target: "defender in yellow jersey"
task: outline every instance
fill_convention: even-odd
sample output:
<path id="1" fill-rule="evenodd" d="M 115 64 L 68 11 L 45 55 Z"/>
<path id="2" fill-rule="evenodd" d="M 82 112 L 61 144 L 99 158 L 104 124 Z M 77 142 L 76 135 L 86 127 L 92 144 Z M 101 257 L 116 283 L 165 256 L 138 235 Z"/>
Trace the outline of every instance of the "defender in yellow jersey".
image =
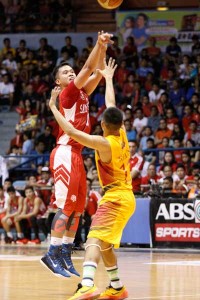
<path id="1" fill-rule="evenodd" d="M 83 266 L 83 278 L 81 284 L 79 284 L 77 291 L 70 299 L 115 299 L 124 299 L 128 297 L 128 293 L 121 281 L 118 274 L 117 259 L 113 249 L 119 247 L 120 242 L 123 230 L 125 226 L 135 209 L 135 199 L 132 191 L 131 178 L 129 164 L 129 149 L 128 142 L 123 124 L 123 119 L 122 112 L 115 107 L 115 99 L 113 85 L 113 75 L 116 68 L 115 62 L 111 57 L 107 66 L 106 61 L 104 70 L 97 70 L 105 77 L 106 83 L 106 103 L 107 109 L 105 110 L 101 124 L 103 131 L 103 137 L 99 136 L 89 135 L 74 128 L 72 124 L 67 122 L 57 109 L 55 103 L 59 92 L 59 88 L 55 87 L 52 93 L 49 105 L 57 121 L 62 129 L 73 139 L 86 146 L 96 150 L 96 162 L 98 171 L 99 179 L 105 193 L 102 199 L 92 222 L 86 245 L 86 251 Z M 104 262 L 110 281 L 110 285 L 101 295 L 98 289 L 94 284 L 94 278 L 96 269 L 101 256 Z"/>

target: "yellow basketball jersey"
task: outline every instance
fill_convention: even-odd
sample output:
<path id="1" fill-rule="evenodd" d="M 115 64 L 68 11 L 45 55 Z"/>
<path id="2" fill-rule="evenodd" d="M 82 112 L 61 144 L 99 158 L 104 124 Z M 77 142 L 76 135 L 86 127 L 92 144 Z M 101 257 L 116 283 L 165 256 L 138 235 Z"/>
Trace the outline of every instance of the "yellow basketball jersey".
<path id="1" fill-rule="evenodd" d="M 104 163 L 101 161 L 97 151 L 95 153 L 96 164 L 98 172 L 100 184 L 104 188 L 110 185 L 116 186 L 118 190 L 119 189 L 128 189 L 132 190 L 130 170 L 129 160 L 130 158 L 130 154 L 128 142 L 126 134 L 124 130 L 120 128 L 120 135 L 116 136 L 112 135 L 105 137 L 108 141 L 111 147 L 112 154 L 112 158 L 110 163 Z"/>

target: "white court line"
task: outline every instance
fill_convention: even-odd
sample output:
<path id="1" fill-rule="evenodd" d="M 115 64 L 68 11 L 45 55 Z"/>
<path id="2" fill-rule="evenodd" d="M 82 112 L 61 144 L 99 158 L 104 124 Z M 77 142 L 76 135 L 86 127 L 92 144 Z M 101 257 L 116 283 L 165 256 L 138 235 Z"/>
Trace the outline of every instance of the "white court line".
<path id="1" fill-rule="evenodd" d="M 145 263 L 143 264 L 152 265 L 162 265 L 177 266 L 200 266 L 200 261 L 170 261 L 172 262 L 166 261 L 162 261 L 158 262 L 151 262 Z"/>
<path id="2" fill-rule="evenodd" d="M 40 256 L 34 256 L 18 255 L 0 255 L 0 261 L 39 261 L 41 259 L 42 255 Z M 73 260 L 82 260 L 85 258 L 83 257 L 72 257 Z"/>
<path id="3" fill-rule="evenodd" d="M 171 295 L 167 296 L 168 295 L 164 296 L 154 296 L 152 299 L 152 296 L 148 297 L 144 297 L 140 298 L 142 297 L 137 298 L 139 297 L 135 298 L 136 297 L 132 298 L 128 298 L 128 300 L 143 300 L 147 299 L 148 300 L 148 299 L 153 300 L 160 299 L 158 300 L 167 299 L 179 299 L 181 296 L 181 299 L 183 299 L 187 297 L 188 300 L 188 297 L 195 299 L 193 298 L 194 296 L 197 297 L 197 295 L 199 300 L 200 298 L 200 294 L 187 295 L 183 294 L 184 295 L 173 295 L 175 296 Z"/>

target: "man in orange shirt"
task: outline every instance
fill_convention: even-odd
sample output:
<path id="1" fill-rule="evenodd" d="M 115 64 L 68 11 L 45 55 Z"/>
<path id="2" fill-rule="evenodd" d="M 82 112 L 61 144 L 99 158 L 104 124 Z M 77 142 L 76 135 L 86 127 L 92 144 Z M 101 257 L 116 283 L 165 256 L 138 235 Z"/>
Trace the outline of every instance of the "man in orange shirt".
<path id="1" fill-rule="evenodd" d="M 164 137 L 170 138 L 172 134 L 172 131 L 169 129 L 168 129 L 166 120 L 163 117 L 160 121 L 158 130 L 155 133 L 155 144 L 157 145 L 161 144 Z"/>

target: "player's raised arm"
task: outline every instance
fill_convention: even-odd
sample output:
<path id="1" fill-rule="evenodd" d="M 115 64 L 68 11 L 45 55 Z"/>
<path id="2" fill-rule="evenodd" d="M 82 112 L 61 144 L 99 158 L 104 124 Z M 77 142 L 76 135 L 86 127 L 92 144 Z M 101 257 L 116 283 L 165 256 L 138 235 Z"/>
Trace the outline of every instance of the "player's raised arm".
<path id="1" fill-rule="evenodd" d="M 99 62 L 99 59 L 101 54 L 102 46 L 103 48 L 109 43 L 113 43 L 112 39 L 111 41 L 112 34 L 101 32 L 99 32 L 97 41 L 93 49 L 83 67 L 77 76 L 74 81 L 74 83 L 78 89 L 80 89 L 85 86 L 86 83 L 89 77 L 96 69 Z"/>
<path id="2" fill-rule="evenodd" d="M 114 91 L 113 82 L 113 77 L 116 67 L 117 69 L 117 64 L 115 64 L 115 60 L 112 58 L 110 58 L 108 62 L 108 64 L 106 64 L 106 60 L 104 58 L 104 69 L 102 70 L 98 70 L 99 73 L 105 78 L 106 82 L 105 102 L 107 108 L 112 107 L 116 107 L 115 95 Z"/>

